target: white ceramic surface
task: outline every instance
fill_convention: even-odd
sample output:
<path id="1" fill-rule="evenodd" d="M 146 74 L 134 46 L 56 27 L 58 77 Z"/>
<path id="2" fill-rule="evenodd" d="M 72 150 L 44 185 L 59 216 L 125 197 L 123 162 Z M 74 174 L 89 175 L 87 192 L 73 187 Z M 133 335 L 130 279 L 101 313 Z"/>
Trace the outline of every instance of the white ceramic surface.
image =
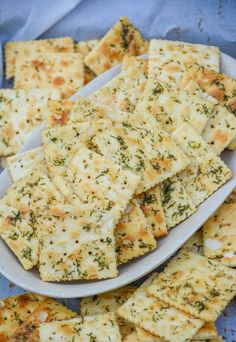
<path id="1" fill-rule="evenodd" d="M 154 251 L 143 257 L 120 267 L 118 278 L 98 281 L 79 281 L 59 283 L 53 283 L 43 282 L 40 278 L 37 270 L 25 271 L 17 259 L 4 242 L 0 238 L 0 272 L 11 281 L 21 287 L 29 291 L 35 292 L 49 296 L 61 298 L 71 298 L 88 296 L 97 294 L 111 290 L 125 285 L 145 275 L 160 265 L 176 252 L 184 243 L 208 218 L 221 204 L 236 185 L 236 152 L 224 152 L 222 156 L 226 163 L 233 171 L 233 178 L 222 187 L 203 203 L 198 208 L 197 212 L 189 218 L 170 231 L 168 236 L 158 240 L 158 248 Z M 79 91 L 73 98 L 79 95 L 85 97 L 89 96 L 93 92 L 115 76 L 121 71 L 120 66 L 116 66 L 103 74 Z M 222 53 L 221 59 L 222 63 L 220 68 L 223 72 L 236 78 L 236 60 Z M 28 150 L 36 147 L 41 144 L 41 140 L 40 133 L 43 127 L 39 127 L 32 135 L 24 146 L 22 150 Z M 0 197 L 3 197 L 7 189 L 12 184 L 11 179 L 7 169 L 0 174 Z"/>

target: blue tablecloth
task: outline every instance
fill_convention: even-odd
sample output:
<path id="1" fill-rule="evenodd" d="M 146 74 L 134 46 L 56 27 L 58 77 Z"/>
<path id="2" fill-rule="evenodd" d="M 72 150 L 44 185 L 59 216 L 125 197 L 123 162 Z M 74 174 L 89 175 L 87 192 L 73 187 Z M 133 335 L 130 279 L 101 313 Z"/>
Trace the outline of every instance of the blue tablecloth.
<path id="1" fill-rule="evenodd" d="M 55 37 L 69 35 L 75 40 L 81 40 L 99 38 L 115 23 L 120 16 L 127 16 L 139 29 L 147 39 L 159 37 L 163 38 L 210 44 L 219 46 L 222 51 L 236 58 L 236 0 L 230 0 L 190 0 L 186 1 L 178 0 L 62 0 L 27 0 L 23 1 L 11 0 L 0 0 L 0 48 L 8 40 L 25 40 L 38 38 Z M 217 322 L 218 329 L 228 342 L 236 341 L 236 301 L 234 300 Z M 23 290 L 8 282 L 4 277 L 0 276 L 0 298 L 21 293 Z M 65 300 L 70 307 L 78 310 L 78 300 Z M 0 53 L 0 82 L 3 78 L 3 62 L 2 53 Z"/>

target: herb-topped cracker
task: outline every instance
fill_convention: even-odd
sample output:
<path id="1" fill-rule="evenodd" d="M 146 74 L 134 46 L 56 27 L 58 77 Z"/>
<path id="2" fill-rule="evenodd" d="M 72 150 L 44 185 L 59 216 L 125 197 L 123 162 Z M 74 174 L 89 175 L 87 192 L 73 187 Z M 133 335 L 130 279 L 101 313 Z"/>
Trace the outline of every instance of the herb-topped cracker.
<path id="1" fill-rule="evenodd" d="M 126 55 L 132 55 L 134 56 L 141 55 L 147 52 L 148 48 L 148 44 L 137 30 L 129 21 L 126 17 L 121 17 L 119 20 L 98 43 L 92 50 L 85 58 L 85 64 L 91 69 L 98 75 L 107 70 L 113 66 L 121 62 L 123 57 Z"/>
<path id="2" fill-rule="evenodd" d="M 236 277 L 236 271 L 222 265 L 216 261 L 207 259 L 199 254 L 193 253 L 186 249 L 182 249 L 168 264 L 165 269 L 153 282 L 148 288 L 148 293 L 153 296 L 164 301 L 170 305 L 209 322 L 217 319 L 221 312 L 233 297 L 236 293 L 235 285 Z"/>
<path id="3" fill-rule="evenodd" d="M 163 338 L 171 342 L 177 342 L 189 339 L 195 334 L 204 323 L 203 321 L 179 310 L 174 307 L 169 305 L 161 300 L 157 300 L 154 296 L 149 296 L 147 293 L 147 288 L 151 286 L 158 274 L 154 274 L 143 283 L 133 295 L 129 298 L 127 302 L 120 307 L 117 312 L 120 316 L 142 328 L 153 334 Z"/>
<path id="4" fill-rule="evenodd" d="M 218 259 L 223 264 L 227 266 L 234 267 L 236 266 L 236 207 L 236 203 L 225 203 L 220 207 L 208 221 L 204 224 L 203 229 L 204 253 L 206 257 L 214 259 Z"/>
<path id="5" fill-rule="evenodd" d="M 48 52 L 73 52 L 73 40 L 69 37 L 64 37 L 62 38 L 57 38 L 40 40 L 28 41 L 22 41 L 10 42 L 6 43 L 5 48 L 6 75 L 6 78 L 9 79 L 15 75 L 15 65 L 16 59 L 19 54 L 23 54 L 26 56 L 33 52 L 41 53 Z"/>
<path id="6" fill-rule="evenodd" d="M 16 60 L 14 88 L 19 89 L 43 88 L 48 89 L 60 89 L 62 92 L 62 97 L 66 98 L 72 95 L 84 85 L 84 69 L 81 55 L 77 53 L 60 53 L 48 52 L 46 53 L 32 53 L 26 57 L 24 54 L 19 54 Z"/>
<path id="7" fill-rule="evenodd" d="M 38 330 L 39 338 L 38 342 L 46 342 L 50 341 L 59 342 L 57 341 L 89 342 L 93 341 L 100 342 L 121 342 L 121 337 L 118 324 L 117 325 L 116 317 L 114 313 L 101 314 L 101 315 L 81 317 L 74 318 L 70 320 L 55 322 L 44 323 L 40 324 Z"/>
<path id="8" fill-rule="evenodd" d="M 0 300 L 0 341 L 9 341 L 10 336 L 18 329 L 32 312 L 44 301 L 45 297 L 38 295 L 28 293 L 30 294 L 25 294 Z"/>
<path id="9" fill-rule="evenodd" d="M 118 163 L 125 169 L 129 169 L 138 174 L 142 177 L 138 188 L 135 193 L 139 194 L 155 186 L 165 179 L 177 173 L 186 167 L 189 161 L 185 154 L 184 154 L 171 138 L 161 127 L 155 118 L 141 113 L 137 113 L 129 115 L 126 120 L 116 124 L 108 130 L 102 131 L 94 137 L 93 142 L 99 149 L 102 154 Z"/>
<path id="10" fill-rule="evenodd" d="M 74 102 L 67 99 L 63 99 L 58 101 L 56 100 L 50 100 L 48 103 L 49 114 L 47 120 L 47 125 L 48 127 L 61 126 L 65 125 L 69 119 L 70 113 L 71 110 L 74 104 Z"/>

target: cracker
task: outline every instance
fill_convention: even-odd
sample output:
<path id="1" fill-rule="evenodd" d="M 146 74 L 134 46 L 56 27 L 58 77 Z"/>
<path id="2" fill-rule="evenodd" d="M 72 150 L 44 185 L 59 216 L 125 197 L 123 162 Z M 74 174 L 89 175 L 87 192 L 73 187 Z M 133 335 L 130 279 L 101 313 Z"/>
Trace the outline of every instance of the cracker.
<path id="1" fill-rule="evenodd" d="M 199 341 L 211 340 L 217 337 L 218 335 L 217 329 L 216 328 L 214 322 L 208 322 L 204 324 L 197 333 L 193 336 L 192 340 L 194 341 L 201 340 Z"/>
<path id="2" fill-rule="evenodd" d="M 137 326 L 136 325 L 136 330 L 138 339 L 136 339 L 140 342 L 166 342 L 166 340 L 157 336 L 156 336 L 145 330 Z"/>
<path id="3" fill-rule="evenodd" d="M 182 42 L 177 41 L 159 40 L 153 39 L 150 41 L 149 52 L 149 77 L 153 77 L 158 78 L 158 80 L 166 82 L 174 86 L 178 86 L 184 73 L 187 64 L 197 61 L 200 66 L 204 66 L 209 67 L 216 71 L 219 71 L 220 52 L 217 47 L 197 44 L 193 44 Z"/>
<path id="4" fill-rule="evenodd" d="M 21 53 L 27 56 L 32 52 L 36 52 L 40 53 L 47 52 L 73 52 L 73 42 L 71 37 L 61 37 L 63 38 L 46 39 L 42 40 L 26 41 L 22 41 L 10 42 L 6 43 L 5 48 L 5 52 L 6 74 L 6 78 L 9 79 L 15 75 L 15 65 L 16 57 Z"/>
<path id="5" fill-rule="evenodd" d="M 153 234 L 156 238 L 167 235 L 167 230 L 165 218 L 162 204 L 161 199 L 160 190 L 159 186 L 157 186 L 137 196 L 137 200 L 139 201 L 142 211 L 143 211 L 146 218 L 148 224 Z"/>
<path id="6" fill-rule="evenodd" d="M 5 240 L 10 249 L 14 252 L 26 270 L 30 269 L 38 263 L 38 246 L 39 248 L 38 237 L 39 221 L 43 220 L 47 207 L 47 203 L 50 202 L 52 206 L 61 201 L 61 203 L 63 198 L 57 195 L 54 188 L 48 178 L 44 175 L 34 171 L 23 179 L 13 184 L 8 190 L 5 196 L 1 202 L 0 210 L 1 214 L 0 221 L 0 232 L 1 238 Z"/>
<path id="7" fill-rule="evenodd" d="M 135 55 L 133 56 L 141 55 L 147 52 L 148 48 L 148 44 L 137 30 L 129 21 L 126 17 L 121 17 L 119 20 L 106 34 L 85 58 L 85 64 L 98 75 L 102 73 L 110 68 L 115 65 L 120 63 L 125 55 Z"/>
<path id="8" fill-rule="evenodd" d="M 25 177 L 35 168 L 42 171 L 44 173 L 46 173 L 46 166 L 44 160 L 44 155 L 42 146 L 34 149 L 24 152 L 18 154 L 7 158 L 7 165 L 12 178 L 13 182 L 15 182 Z"/>
<path id="9" fill-rule="evenodd" d="M 60 90 L 47 90 L 41 89 L 37 90 L 33 89 L 29 90 L 22 90 L 2 89 L 0 92 L 0 97 L 1 101 L 0 106 L 1 115 L 0 120 L 1 135 L 0 142 L 0 156 L 8 156 L 17 152 L 27 138 L 27 133 L 31 132 L 33 128 L 39 126 L 43 120 L 48 116 L 48 108 L 47 103 L 49 99 L 60 99 Z"/>
<path id="10" fill-rule="evenodd" d="M 58 176 L 53 179 L 54 183 L 69 202 L 73 204 L 74 208 L 64 209 L 63 220 L 49 223 L 44 235 L 40 257 L 40 272 L 44 280 L 52 280 L 56 281 L 78 279 L 99 279 L 117 276 L 116 263 L 114 229 L 133 194 L 139 182 L 140 178 L 129 171 L 121 170 L 118 165 L 110 161 L 87 148 L 81 147 L 71 162 L 65 177 Z M 62 233 L 65 230 L 67 238 Z"/>
<path id="11" fill-rule="evenodd" d="M 24 321 L 19 327 L 19 328 L 15 330 L 10 339 L 11 342 L 23 342 L 28 341 L 35 332 L 40 323 L 47 322 L 55 321 L 59 321 L 73 318 L 78 315 L 63 305 L 50 298 L 46 298 Z"/>
<path id="12" fill-rule="evenodd" d="M 202 255 L 204 255 L 203 250 L 203 240 L 202 231 L 201 229 L 192 235 L 192 236 L 183 246 L 183 248 L 185 248 L 195 253 Z"/>
<path id="13" fill-rule="evenodd" d="M 100 102 L 113 108 L 128 112 L 133 112 L 140 97 L 143 92 L 145 86 L 147 81 L 147 60 L 139 61 L 135 60 L 133 64 L 125 70 L 111 80 L 102 87 L 93 93 L 89 98 L 95 102 Z"/>
<path id="14" fill-rule="evenodd" d="M 104 314 L 108 312 L 113 312 L 115 313 L 120 306 L 125 303 L 128 298 L 133 294 L 136 289 L 135 287 L 123 287 L 123 288 L 102 294 L 84 298 L 81 299 L 80 304 L 80 310 L 82 316 L 91 316 L 99 314 Z M 120 317 L 117 316 L 117 321 L 119 325 L 121 334 L 123 338 L 134 331 L 134 326 Z"/>
<path id="15" fill-rule="evenodd" d="M 204 251 L 205 256 L 209 258 L 218 259 L 222 262 L 221 263 L 227 266 L 234 267 L 236 266 L 236 236 L 235 232 L 236 212 L 236 203 L 225 203 L 220 207 L 208 221 L 204 224 L 203 229 Z"/>
<path id="16" fill-rule="evenodd" d="M 174 177 L 169 178 L 160 184 L 161 199 L 165 217 L 166 224 L 168 229 L 172 228 L 184 220 L 192 215 L 196 210 L 196 208 L 187 192 L 177 176 L 172 176 Z"/>
<path id="17" fill-rule="evenodd" d="M 214 154 L 211 148 L 191 126 L 187 124 L 184 124 L 173 132 L 172 136 L 185 153 L 187 154 L 191 161 L 190 165 L 184 170 L 180 172 L 179 177 L 184 187 L 195 205 L 197 206 L 213 193 L 229 179 L 230 179 L 232 174 L 230 170 L 220 158 Z"/>
<path id="18" fill-rule="evenodd" d="M 27 294 L 19 295 L 14 297 L 10 297 L 5 299 L 0 299 L 0 339 L 2 342 L 9 341 L 10 336 L 17 330 L 28 317 L 43 301 L 45 297 L 35 294 L 29 293 Z"/>
<path id="19" fill-rule="evenodd" d="M 118 309 L 118 314 L 122 317 L 142 328 L 153 334 L 163 338 L 171 342 L 175 342 L 190 339 L 199 329 L 203 325 L 203 321 L 181 311 L 147 294 L 146 290 L 153 282 L 158 275 L 154 274 L 149 278 L 143 284 L 125 304 Z"/>
<path id="20" fill-rule="evenodd" d="M 54 100 L 50 100 L 48 103 L 49 113 L 47 120 L 47 127 L 62 126 L 66 124 L 69 119 L 70 113 L 71 110 L 74 104 L 74 102 L 70 100 L 66 99 L 63 99 L 59 101 Z"/>
<path id="21" fill-rule="evenodd" d="M 76 42 L 74 46 L 75 52 L 81 53 L 84 59 L 89 53 L 92 50 L 98 45 L 99 41 L 98 39 L 91 39 L 93 40 L 82 41 Z"/>
<path id="22" fill-rule="evenodd" d="M 62 127 L 58 126 L 44 130 L 42 133 L 42 140 L 46 163 L 48 170 L 50 176 L 53 177 L 57 175 L 65 175 L 68 167 L 74 155 L 82 144 L 90 145 L 91 139 L 101 127 L 107 128 L 111 125 L 110 121 L 103 122 L 102 120 L 98 121 L 98 120 L 91 123 L 89 122 L 85 122 L 73 124 L 69 124 Z"/>
<path id="23" fill-rule="evenodd" d="M 165 269 L 154 281 L 148 288 L 148 293 L 164 301 L 170 305 L 173 305 L 177 308 L 208 322 L 215 321 L 226 306 L 236 293 L 235 285 L 236 277 L 236 271 L 222 265 L 218 262 L 214 260 L 210 260 L 204 257 L 199 254 L 193 253 L 187 249 L 183 249 L 170 261 Z"/>
<path id="24" fill-rule="evenodd" d="M 139 339 L 138 335 L 136 331 L 133 332 L 125 337 L 123 340 L 123 342 L 140 342 Z"/>
<path id="25" fill-rule="evenodd" d="M 117 225 L 115 231 L 116 244 L 116 248 L 118 255 L 118 263 L 125 263 L 133 259 L 141 256 L 147 253 L 156 248 L 156 241 L 153 234 L 151 229 L 137 201 L 132 200 L 126 209 L 120 220 Z"/>
<path id="26" fill-rule="evenodd" d="M 214 152 L 219 155 L 229 144 L 232 148 L 234 143 L 230 144 L 232 140 L 236 137 L 236 117 L 223 106 L 219 105 L 216 105 L 211 117 L 208 122 L 203 132 L 202 136 L 207 143 L 210 144 Z"/>
<path id="27" fill-rule="evenodd" d="M 145 112 L 150 115 L 151 114 L 160 122 L 165 130 L 170 133 L 185 121 L 190 124 L 201 134 L 211 114 L 214 107 L 210 102 L 203 99 L 199 96 L 182 90 L 178 90 L 170 86 L 164 82 L 160 82 L 155 78 L 149 78 L 142 96 L 137 105 L 136 110 Z"/>
<path id="28" fill-rule="evenodd" d="M 123 168 L 131 170 L 141 175 L 142 179 L 136 191 L 137 195 L 155 186 L 165 179 L 170 177 L 186 167 L 189 161 L 185 155 L 170 137 L 160 126 L 157 122 L 154 117 L 142 115 L 140 112 L 129 116 L 126 120 L 116 124 L 108 130 L 99 132 L 93 139 L 93 142 L 98 148 L 102 154 L 120 164 Z"/>
<path id="29" fill-rule="evenodd" d="M 16 60 L 14 88 L 19 89 L 44 88 L 49 89 L 60 89 L 62 92 L 62 97 L 65 98 L 69 97 L 84 85 L 84 74 L 82 58 L 80 54 L 72 52 L 73 53 L 60 53 L 48 52 L 46 53 L 32 53 L 28 56 L 26 56 L 19 54 Z"/>
<path id="30" fill-rule="evenodd" d="M 57 341 L 70 341 L 77 342 L 81 341 L 88 342 L 92 341 L 101 342 L 121 342 L 121 337 L 115 315 L 114 313 L 108 313 L 100 315 L 82 317 L 72 318 L 74 319 L 59 322 L 55 322 L 43 323 L 38 327 L 40 339 L 39 340 L 40 342 Z"/>
<path id="31" fill-rule="evenodd" d="M 226 200 L 227 203 L 235 203 L 236 201 L 236 188 L 234 188 L 234 189 L 227 199 Z"/>

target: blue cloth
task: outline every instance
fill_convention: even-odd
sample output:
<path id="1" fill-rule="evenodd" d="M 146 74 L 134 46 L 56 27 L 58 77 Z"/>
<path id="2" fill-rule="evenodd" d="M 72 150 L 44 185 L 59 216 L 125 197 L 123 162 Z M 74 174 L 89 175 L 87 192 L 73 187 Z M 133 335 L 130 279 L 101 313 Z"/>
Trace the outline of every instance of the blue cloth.
<path id="1" fill-rule="evenodd" d="M 56 37 L 69 35 L 75 40 L 82 40 L 99 38 L 117 21 L 120 16 L 127 16 L 138 28 L 147 39 L 154 38 L 163 38 L 216 45 L 220 47 L 222 51 L 236 58 L 236 0 L 190 0 L 186 1 L 178 0 L 53 0 L 0 0 L 0 78 L 3 78 L 2 46 L 9 40 L 26 40 L 38 38 Z M 227 341 L 236 341 L 236 301 L 234 300 L 217 322 L 218 329 Z M 24 291 L 10 283 L 0 275 L 0 298 L 21 293 Z M 79 307 L 76 300 L 66 300 L 66 304 L 74 309 Z"/>

